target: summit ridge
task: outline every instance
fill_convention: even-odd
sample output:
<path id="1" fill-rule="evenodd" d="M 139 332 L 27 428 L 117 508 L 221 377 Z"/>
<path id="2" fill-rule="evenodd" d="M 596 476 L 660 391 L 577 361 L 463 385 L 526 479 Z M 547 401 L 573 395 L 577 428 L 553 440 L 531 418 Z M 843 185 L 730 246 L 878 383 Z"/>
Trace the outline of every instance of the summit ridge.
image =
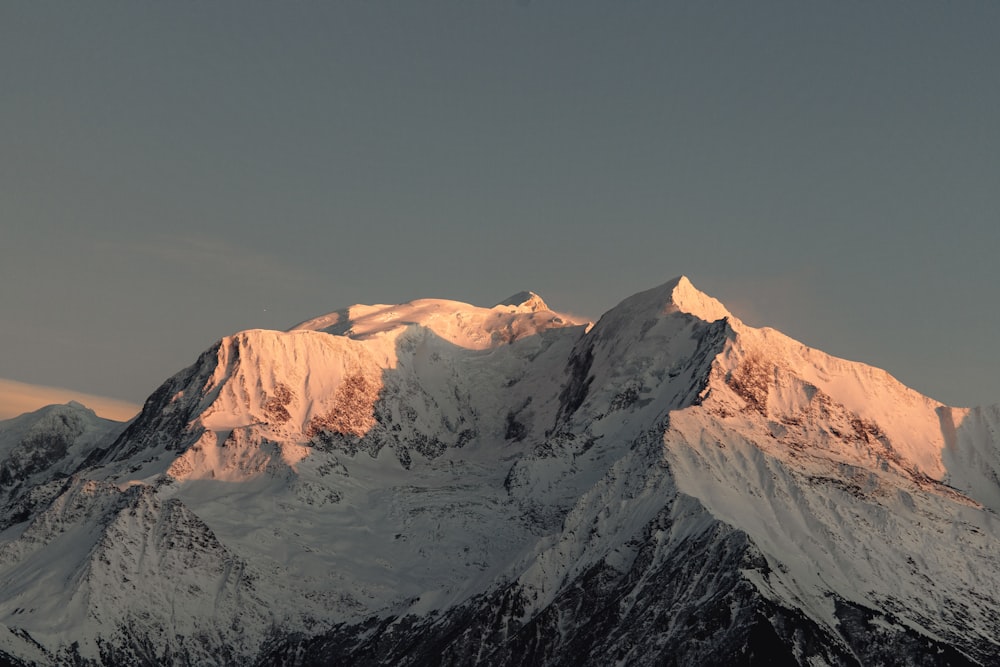
<path id="1" fill-rule="evenodd" d="M 541 296 L 531 291 L 521 291 L 499 302 L 496 306 L 507 306 L 519 308 L 526 308 L 533 311 L 544 310 L 549 310 L 549 308 Z"/>

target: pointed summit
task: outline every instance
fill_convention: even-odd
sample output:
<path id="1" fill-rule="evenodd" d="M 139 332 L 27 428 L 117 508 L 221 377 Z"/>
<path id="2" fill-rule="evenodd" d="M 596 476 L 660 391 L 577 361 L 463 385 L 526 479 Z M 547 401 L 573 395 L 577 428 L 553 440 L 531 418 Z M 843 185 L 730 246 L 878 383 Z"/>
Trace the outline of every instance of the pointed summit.
<path id="1" fill-rule="evenodd" d="M 709 322 L 733 317 L 721 302 L 697 289 L 686 276 L 682 275 L 658 289 L 670 288 L 670 301 L 681 311 L 695 316 Z"/>
<path id="2" fill-rule="evenodd" d="M 731 313 L 717 300 L 701 292 L 683 275 L 659 286 L 635 294 L 627 298 L 606 314 L 604 319 L 609 316 L 616 321 L 620 321 L 620 325 L 654 313 L 663 314 L 674 312 L 683 312 L 708 322 L 726 318 L 734 319 Z"/>
<path id="3" fill-rule="evenodd" d="M 502 306 L 515 307 L 519 309 L 526 309 L 535 312 L 543 310 L 549 310 L 549 308 L 542 298 L 534 292 L 528 291 L 523 291 L 517 293 L 498 303 L 495 307 Z"/>

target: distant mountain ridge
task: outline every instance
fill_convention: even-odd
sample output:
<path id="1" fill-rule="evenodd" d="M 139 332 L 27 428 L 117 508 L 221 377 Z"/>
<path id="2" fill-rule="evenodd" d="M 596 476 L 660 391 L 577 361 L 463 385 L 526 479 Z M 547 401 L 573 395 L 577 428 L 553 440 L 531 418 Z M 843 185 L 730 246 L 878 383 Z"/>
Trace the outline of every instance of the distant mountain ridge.
<path id="1" fill-rule="evenodd" d="M 141 406 L 125 401 L 66 389 L 37 385 L 0 378 L 0 419 L 8 419 L 54 404 L 63 404 L 73 401 L 86 405 L 104 418 L 125 421 L 139 413 Z"/>
<path id="2" fill-rule="evenodd" d="M 80 405 L 54 407 L 0 423 L 0 656 L 12 664 L 489 664 L 836 664 L 1000 664 L 1000 447 L 997 442 L 1000 408 L 954 409 L 921 395 L 876 368 L 831 357 L 774 331 L 749 327 L 683 277 L 625 299 L 593 324 L 553 311 L 536 293 L 521 292 L 489 309 L 432 298 L 399 305 L 355 306 L 304 322 L 286 332 L 250 330 L 224 338 L 160 387 L 128 425 L 99 420 Z"/>

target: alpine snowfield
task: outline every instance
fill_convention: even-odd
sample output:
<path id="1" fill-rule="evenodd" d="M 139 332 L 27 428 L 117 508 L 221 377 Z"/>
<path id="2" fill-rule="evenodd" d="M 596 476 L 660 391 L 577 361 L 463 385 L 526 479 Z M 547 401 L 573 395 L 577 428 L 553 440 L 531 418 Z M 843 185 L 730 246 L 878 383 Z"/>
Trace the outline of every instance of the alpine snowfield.
<path id="1" fill-rule="evenodd" d="M 0 664 L 188 664 L 246 665 L 405 664 L 570 665 L 703 664 L 1000 664 L 1000 407 L 952 408 L 920 395 L 879 369 L 825 355 L 773 330 L 748 327 L 683 277 L 625 299 L 593 325 L 553 311 L 535 293 L 522 292 L 489 309 L 432 298 L 399 305 L 353 306 L 281 331 L 250 330 L 224 338 L 160 387 L 129 424 L 105 421 L 79 404 L 53 406 L 0 423 Z"/>

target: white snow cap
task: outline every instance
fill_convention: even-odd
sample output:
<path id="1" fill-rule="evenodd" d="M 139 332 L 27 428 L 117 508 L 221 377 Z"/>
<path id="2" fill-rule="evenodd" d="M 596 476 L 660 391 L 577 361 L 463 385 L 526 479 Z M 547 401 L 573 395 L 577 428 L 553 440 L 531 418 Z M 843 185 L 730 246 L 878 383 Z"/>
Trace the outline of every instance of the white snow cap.
<path id="1" fill-rule="evenodd" d="M 656 312 L 662 314 L 674 312 L 683 312 L 709 322 L 725 318 L 736 319 L 720 302 L 695 288 L 686 276 L 680 276 L 661 285 L 634 295 L 624 300 L 610 312 L 614 312 L 617 318 L 623 318 L 627 321 L 636 318 L 638 313 L 647 313 Z"/>
<path id="2" fill-rule="evenodd" d="M 549 308 L 542 298 L 537 294 L 531 291 L 523 291 L 506 298 L 493 307 L 514 307 L 523 310 L 527 309 L 533 312 L 544 310 L 549 310 Z"/>
<path id="3" fill-rule="evenodd" d="M 732 314 L 727 310 L 723 304 L 714 298 L 698 290 L 687 277 L 682 275 L 658 289 L 670 287 L 670 301 L 681 311 L 695 316 L 707 321 L 714 321 L 725 318 L 733 318 Z"/>

